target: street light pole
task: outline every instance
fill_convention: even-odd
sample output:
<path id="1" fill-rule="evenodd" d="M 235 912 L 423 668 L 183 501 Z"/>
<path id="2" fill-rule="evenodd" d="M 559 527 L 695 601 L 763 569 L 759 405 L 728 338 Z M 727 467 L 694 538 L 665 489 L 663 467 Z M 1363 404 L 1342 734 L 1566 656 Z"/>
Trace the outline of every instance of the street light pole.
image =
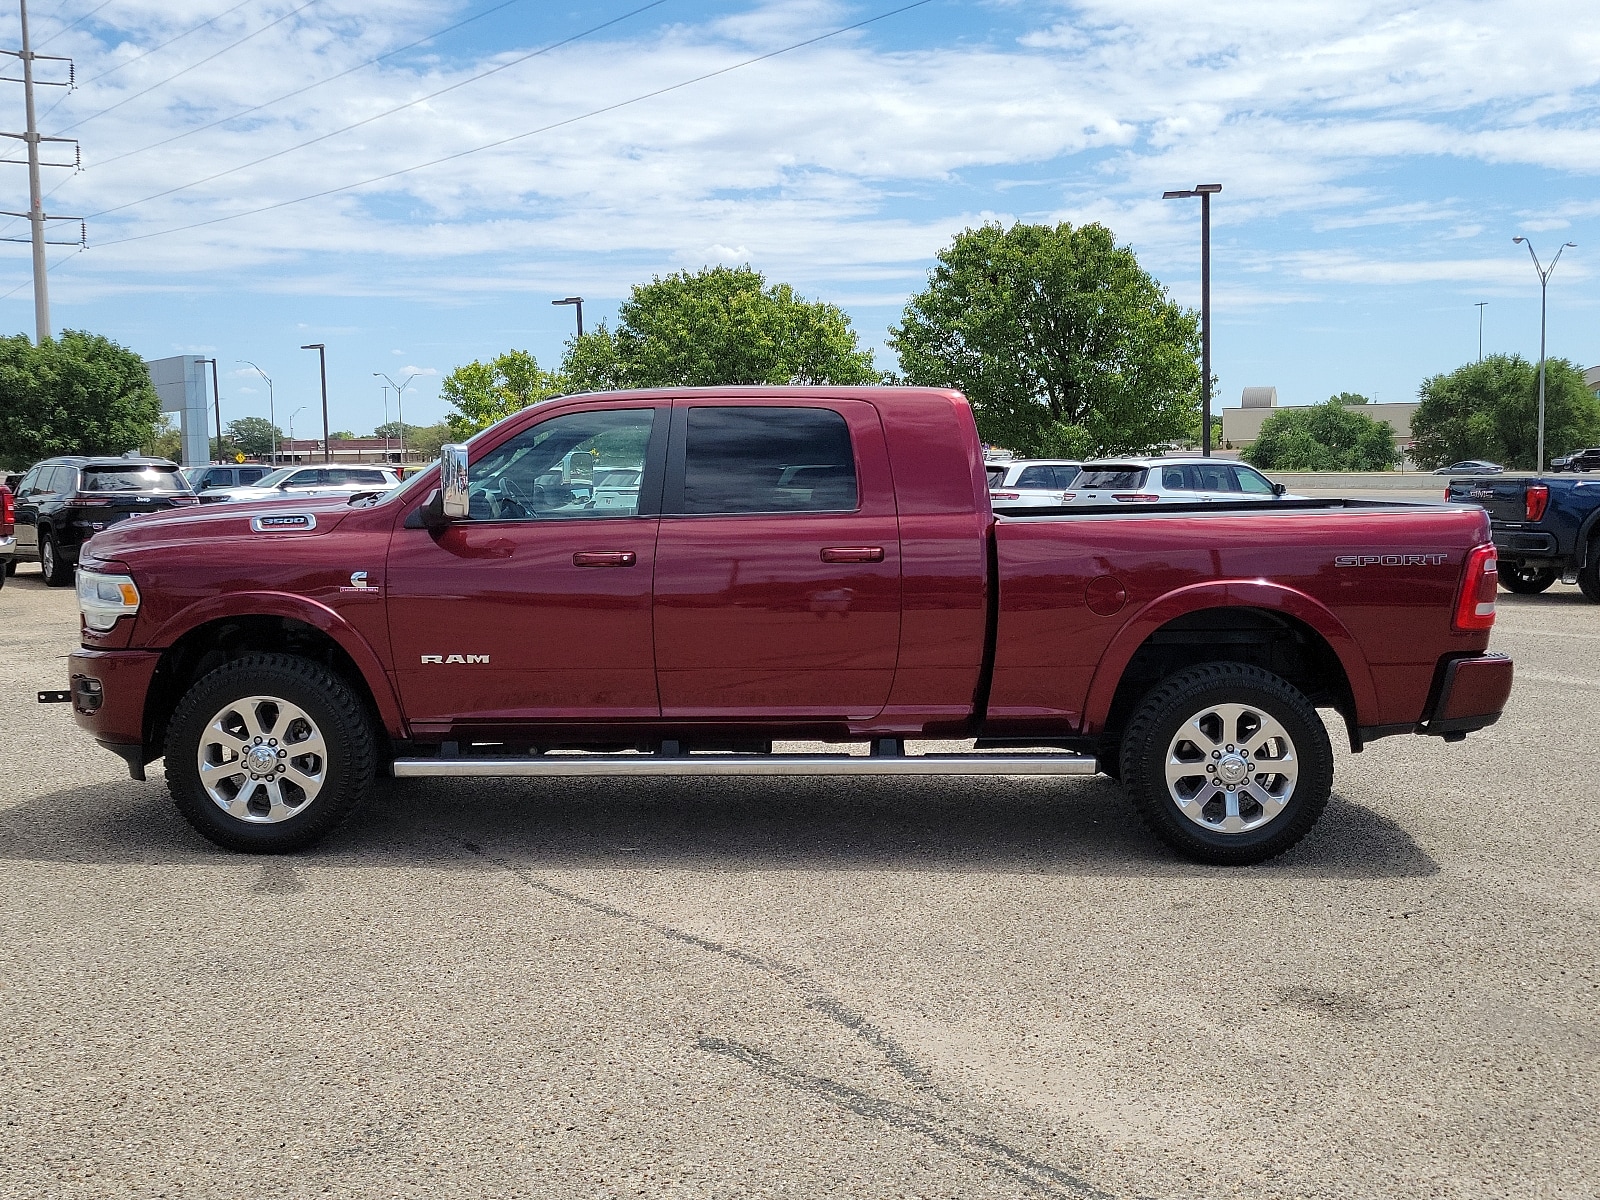
<path id="1" fill-rule="evenodd" d="M 583 315 L 583 298 L 579 296 L 570 296 L 565 298 L 551 301 L 553 306 L 576 306 L 577 335 L 580 339 L 584 336 Z"/>
<path id="2" fill-rule="evenodd" d="M 324 431 L 323 443 L 325 464 L 331 462 L 331 450 L 329 430 L 325 352 L 325 344 L 318 344 L 303 345 L 302 349 L 314 349 L 318 351 L 321 383 L 322 412 Z"/>
<path id="3" fill-rule="evenodd" d="M 1541 322 L 1537 435 L 1537 443 L 1535 471 L 1545 470 L 1544 451 L 1545 429 L 1545 374 L 1546 352 L 1546 300 L 1547 284 L 1565 248 L 1577 248 L 1575 243 L 1564 243 L 1558 250 L 1547 269 L 1543 267 L 1529 239 L 1520 235 L 1513 238 L 1514 244 L 1526 244 L 1541 282 Z"/>
<path id="4" fill-rule="evenodd" d="M 417 376 L 416 372 L 406 378 L 405 383 L 397 385 L 385 374 L 381 372 L 374 372 L 374 377 L 382 377 L 395 390 L 397 405 L 397 412 L 400 431 L 400 441 L 401 461 L 402 465 L 406 457 L 405 432 L 402 397 L 403 390 L 411 384 Z"/>
<path id="5" fill-rule="evenodd" d="M 1202 407 L 1203 429 L 1202 452 L 1205 457 L 1211 456 L 1212 435 L 1211 402 L 1212 379 L 1211 370 L 1210 267 L 1210 197 L 1222 190 L 1222 184 L 1199 184 L 1190 189 L 1165 191 L 1162 199 L 1191 198 L 1197 196 L 1201 199 L 1202 319 Z"/>
<path id="6" fill-rule="evenodd" d="M 1476 306 L 1479 310 L 1478 349 L 1478 356 L 1477 360 L 1480 364 L 1483 356 L 1482 345 L 1484 312 L 1487 302 L 1477 302 Z"/>
<path id="7" fill-rule="evenodd" d="M 294 422 L 295 418 L 299 413 L 304 411 L 304 406 L 302 406 L 289 416 L 289 429 L 291 448 L 290 452 L 292 461 L 299 461 L 293 457 L 295 453 L 294 443 L 295 439 L 294 432 Z"/>
<path id="8" fill-rule="evenodd" d="M 385 462 L 387 465 L 389 461 L 389 445 L 390 439 L 387 431 L 389 423 L 388 406 L 388 395 L 390 388 L 385 385 L 382 389 L 385 418 L 384 426 L 386 431 L 384 436 L 385 446 L 384 450 L 385 456 Z"/>
<path id="9" fill-rule="evenodd" d="M 279 450 L 278 431 L 275 422 L 275 398 L 272 380 L 259 366 L 248 360 L 236 360 L 254 369 L 269 386 L 269 422 L 272 432 L 272 464 L 275 468 L 278 464 Z"/>

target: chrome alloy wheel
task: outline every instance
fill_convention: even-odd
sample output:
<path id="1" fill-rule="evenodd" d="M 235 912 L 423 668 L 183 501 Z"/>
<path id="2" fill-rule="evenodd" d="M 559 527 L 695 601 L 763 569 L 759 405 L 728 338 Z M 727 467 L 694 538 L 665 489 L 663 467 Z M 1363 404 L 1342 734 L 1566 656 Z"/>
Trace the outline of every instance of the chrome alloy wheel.
<path id="1" fill-rule="evenodd" d="M 201 785 L 215 804 L 235 819 L 251 823 L 278 823 L 300 814 L 315 800 L 328 779 L 327 745 L 314 720 L 302 709 L 282 699 L 268 696 L 249 696 L 227 704 L 207 724 L 198 746 L 197 761 Z"/>
<path id="2" fill-rule="evenodd" d="M 1180 725 L 1168 748 L 1165 770 L 1168 792 L 1181 813 L 1201 828 L 1227 834 L 1246 833 L 1268 824 L 1282 813 L 1293 793 L 1300 769 L 1294 745 L 1285 728 L 1270 714 L 1252 705 L 1226 703 L 1207 706 Z"/>

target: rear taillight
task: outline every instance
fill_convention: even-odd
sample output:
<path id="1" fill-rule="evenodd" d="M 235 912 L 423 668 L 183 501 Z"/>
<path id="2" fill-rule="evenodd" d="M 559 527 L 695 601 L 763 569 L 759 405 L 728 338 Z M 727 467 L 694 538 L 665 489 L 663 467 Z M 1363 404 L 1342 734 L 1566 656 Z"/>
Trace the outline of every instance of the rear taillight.
<path id="1" fill-rule="evenodd" d="M 1525 519 L 1530 522 L 1536 522 L 1541 520 L 1547 508 L 1549 500 L 1549 489 L 1547 485 L 1539 484 L 1531 484 L 1527 486 L 1525 498 Z"/>
<path id="2" fill-rule="evenodd" d="M 14 535 L 15 529 L 15 508 L 13 495 L 8 489 L 0 488 L 0 537 L 10 537 Z"/>
<path id="3" fill-rule="evenodd" d="M 1496 548 L 1492 545 L 1480 545 L 1469 552 L 1467 556 L 1453 622 L 1454 628 L 1461 631 L 1481 631 L 1493 628 L 1496 612 L 1496 599 L 1498 583 Z"/>
<path id="4" fill-rule="evenodd" d="M 73 507 L 110 507 L 114 501 L 109 497 L 85 495 L 81 493 L 73 496 L 69 502 Z"/>
<path id="5" fill-rule="evenodd" d="M 1157 494 L 1130 493 L 1113 493 L 1113 499 L 1118 502 L 1133 503 L 1151 503 L 1158 502 L 1160 498 Z"/>
<path id="6" fill-rule="evenodd" d="M 1444 490 L 1443 499 L 1448 502 L 1452 497 L 1452 489 L 1447 485 Z"/>
<path id="7" fill-rule="evenodd" d="M 170 502 L 172 506 L 190 506 L 199 504 L 200 502 L 198 498 L 194 496 L 181 495 L 172 497 Z"/>

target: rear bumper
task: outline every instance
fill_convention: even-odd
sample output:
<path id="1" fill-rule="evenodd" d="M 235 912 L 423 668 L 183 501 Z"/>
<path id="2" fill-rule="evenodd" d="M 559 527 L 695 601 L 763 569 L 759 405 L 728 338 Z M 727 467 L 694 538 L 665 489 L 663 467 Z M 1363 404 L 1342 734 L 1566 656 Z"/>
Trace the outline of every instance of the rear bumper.
<path id="1" fill-rule="evenodd" d="M 102 745 L 126 760 L 133 769 L 136 757 L 140 767 L 149 760 L 145 755 L 144 718 L 148 691 L 160 657 L 159 652 L 136 650 L 102 650 L 80 649 L 68 657 L 69 686 L 72 692 L 74 719 Z M 98 692 L 92 687 L 85 684 L 98 684 Z"/>
<path id="2" fill-rule="evenodd" d="M 1511 690 L 1513 679 L 1513 663 L 1509 658 L 1495 653 L 1451 658 L 1442 663 L 1435 689 L 1435 698 L 1427 718 L 1418 732 L 1439 736 L 1460 735 L 1492 725 L 1499 719 Z"/>
<path id="3" fill-rule="evenodd" d="M 1497 528 L 1492 531 L 1493 541 L 1500 558 L 1509 561 L 1522 561 L 1532 559 L 1547 559 L 1561 557 L 1556 537 L 1550 532 Z"/>

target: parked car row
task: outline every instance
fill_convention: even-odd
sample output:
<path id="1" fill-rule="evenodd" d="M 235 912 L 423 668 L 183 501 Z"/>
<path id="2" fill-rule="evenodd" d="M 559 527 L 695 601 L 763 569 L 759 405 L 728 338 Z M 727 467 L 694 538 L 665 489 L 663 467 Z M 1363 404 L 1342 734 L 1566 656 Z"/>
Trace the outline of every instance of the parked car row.
<path id="1" fill-rule="evenodd" d="M 1022 460 L 987 465 L 991 502 L 997 509 L 1096 505 L 1299 499 L 1248 465 L 1215 459 L 1199 458 L 1133 458 L 1076 463 L 1066 460 Z"/>

